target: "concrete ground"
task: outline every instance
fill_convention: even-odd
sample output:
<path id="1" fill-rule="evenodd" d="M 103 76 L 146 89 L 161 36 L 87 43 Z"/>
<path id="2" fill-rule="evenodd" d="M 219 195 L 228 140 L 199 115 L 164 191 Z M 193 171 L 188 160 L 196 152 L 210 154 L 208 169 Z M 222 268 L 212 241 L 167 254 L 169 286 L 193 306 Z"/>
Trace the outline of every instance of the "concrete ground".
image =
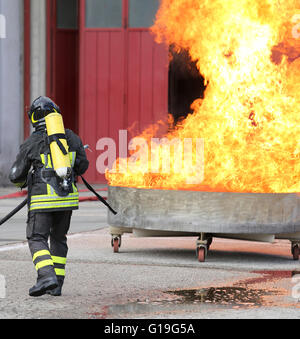
<path id="1" fill-rule="evenodd" d="M 289 241 L 277 240 L 274 244 L 222 239 L 214 239 L 206 262 L 200 264 L 196 258 L 195 249 L 196 237 L 158 238 L 135 238 L 130 234 L 124 234 L 119 253 L 112 253 L 111 238 L 106 220 L 107 212 L 106 208 L 98 202 L 89 201 L 80 203 L 80 210 L 73 213 L 71 230 L 68 238 L 69 250 L 64 288 L 62 297 L 43 296 L 36 298 L 28 297 L 28 290 L 35 282 L 36 274 L 26 242 L 25 233 L 26 208 L 0 228 L 0 318 L 57 318 L 158 319 L 243 318 L 300 318 L 300 272 L 299 261 L 292 261 Z M 0 219 L 24 198 L 0 200 Z M 9 188 L 0 190 L 0 196 L 16 190 Z M 91 195 L 89 192 L 80 195 Z"/>

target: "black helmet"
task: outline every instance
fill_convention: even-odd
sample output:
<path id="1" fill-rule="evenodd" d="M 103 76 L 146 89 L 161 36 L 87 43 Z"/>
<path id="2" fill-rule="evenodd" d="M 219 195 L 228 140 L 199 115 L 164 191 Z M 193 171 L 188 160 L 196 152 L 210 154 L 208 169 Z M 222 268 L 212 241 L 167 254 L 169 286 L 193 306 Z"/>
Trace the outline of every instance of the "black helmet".
<path id="1" fill-rule="evenodd" d="M 41 96 L 36 99 L 33 102 L 28 113 L 29 118 L 33 127 L 37 127 L 40 125 L 44 125 L 45 123 L 45 119 L 44 121 L 45 116 L 46 116 L 51 113 L 56 112 L 60 113 L 60 109 L 50 98 L 43 96 Z"/>

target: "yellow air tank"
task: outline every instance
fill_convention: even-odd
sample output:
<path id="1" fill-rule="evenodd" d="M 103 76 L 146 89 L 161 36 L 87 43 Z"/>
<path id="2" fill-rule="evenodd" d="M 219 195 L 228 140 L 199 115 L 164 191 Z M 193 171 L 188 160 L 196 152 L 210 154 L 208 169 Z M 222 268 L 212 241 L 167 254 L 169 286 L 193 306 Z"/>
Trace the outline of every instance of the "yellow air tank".
<path id="1" fill-rule="evenodd" d="M 58 176 L 62 178 L 66 178 L 71 168 L 71 165 L 68 151 L 68 147 L 65 135 L 65 131 L 63 122 L 62 115 L 56 112 L 50 114 L 45 117 L 46 125 L 47 132 L 50 144 L 50 149 L 52 160 L 52 165 Z"/>

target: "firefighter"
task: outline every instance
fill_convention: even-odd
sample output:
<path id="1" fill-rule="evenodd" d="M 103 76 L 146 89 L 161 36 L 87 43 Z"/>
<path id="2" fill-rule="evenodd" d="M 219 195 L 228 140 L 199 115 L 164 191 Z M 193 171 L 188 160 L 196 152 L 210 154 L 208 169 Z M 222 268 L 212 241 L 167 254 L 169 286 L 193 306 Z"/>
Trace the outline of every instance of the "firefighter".
<path id="1" fill-rule="evenodd" d="M 10 172 L 10 181 L 20 188 L 28 187 L 28 214 L 26 235 L 33 262 L 37 272 L 37 282 L 29 291 L 29 296 L 40 296 L 47 293 L 56 296 L 60 296 L 65 276 L 65 268 L 68 249 L 66 236 L 69 229 L 72 211 L 78 208 L 78 191 L 76 185 L 76 177 L 83 174 L 87 169 L 89 165 L 81 139 L 72 131 L 67 129 L 55 134 L 50 137 L 47 131 L 47 117 L 54 113 L 57 117 L 61 116 L 60 109 L 51 99 L 42 96 L 32 102 L 28 115 L 34 130 L 30 137 L 21 145 L 20 150 Z M 62 154 L 68 157 L 70 166 L 62 177 L 58 176 L 54 168 L 56 154 L 50 154 L 54 144 L 59 148 Z M 50 241 L 48 246 L 48 238 Z"/>

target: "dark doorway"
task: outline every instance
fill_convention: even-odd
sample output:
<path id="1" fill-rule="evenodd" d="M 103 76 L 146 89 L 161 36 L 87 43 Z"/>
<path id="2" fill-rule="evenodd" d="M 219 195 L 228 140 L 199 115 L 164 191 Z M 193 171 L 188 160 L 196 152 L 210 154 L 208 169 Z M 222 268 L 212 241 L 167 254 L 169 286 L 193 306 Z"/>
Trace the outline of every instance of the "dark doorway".
<path id="1" fill-rule="evenodd" d="M 180 120 L 186 117 L 190 112 L 192 114 L 191 105 L 196 99 L 204 97 L 204 92 L 206 87 L 204 83 L 204 79 L 199 72 L 196 66 L 196 63 L 192 61 L 187 51 L 184 50 L 178 53 L 171 47 L 170 49 L 171 59 L 169 66 L 169 82 L 168 105 L 169 112 L 173 115 L 175 125 Z"/>

